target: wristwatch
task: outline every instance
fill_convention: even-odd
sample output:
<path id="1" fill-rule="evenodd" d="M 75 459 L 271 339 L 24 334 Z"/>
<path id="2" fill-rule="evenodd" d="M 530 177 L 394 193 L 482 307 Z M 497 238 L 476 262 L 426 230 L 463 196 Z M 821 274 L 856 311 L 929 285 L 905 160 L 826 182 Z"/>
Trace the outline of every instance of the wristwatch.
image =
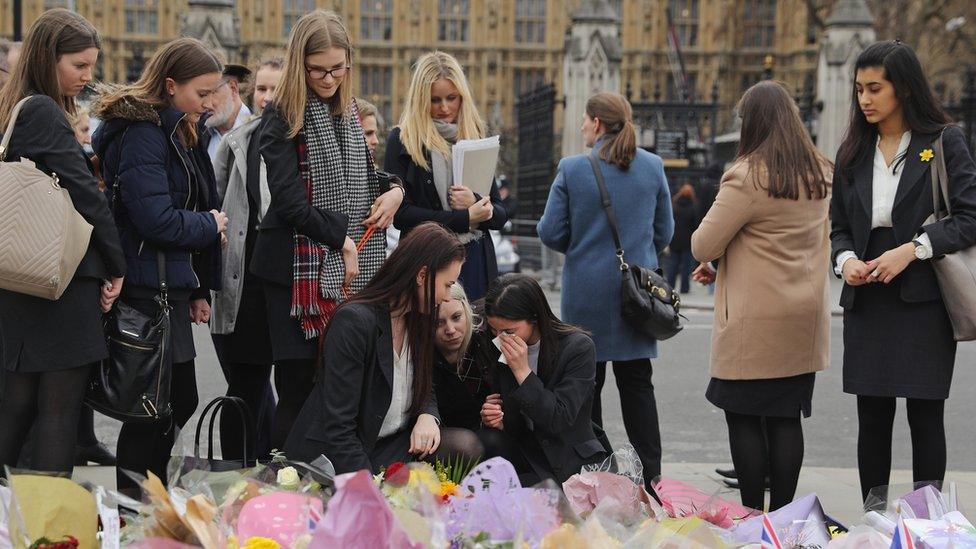
<path id="1" fill-rule="evenodd" d="M 924 248 L 921 242 L 917 239 L 913 239 L 912 242 L 915 246 L 914 251 L 915 257 L 920 260 L 926 259 L 926 256 Z"/>

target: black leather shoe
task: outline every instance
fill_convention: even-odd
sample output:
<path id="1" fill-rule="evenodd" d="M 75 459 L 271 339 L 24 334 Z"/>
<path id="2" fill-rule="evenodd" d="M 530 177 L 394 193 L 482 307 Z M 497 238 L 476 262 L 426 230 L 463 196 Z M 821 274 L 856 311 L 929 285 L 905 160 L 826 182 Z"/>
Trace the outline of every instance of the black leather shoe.
<path id="1" fill-rule="evenodd" d="M 75 463 L 78 465 L 86 465 L 91 462 L 104 466 L 115 466 L 117 462 L 116 456 L 103 444 L 99 442 L 93 445 L 87 446 L 76 446 L 75 455 Z"/>
<path id="2" fill-rule="evenodd" d="M 738 479 L 732 478 L 723 478 L 723 483 L 727 486 L 734 489 L 739 489 L 740 487 Z M 770 487 L 768 477 L 764 483 L 764 490 L 768 491 Z"/>
<path id="3" fill-rule="evenodd" d="M 733 468 L 726 469 L 716 468 L 715 471 L 718 474 L 723 477 L 733 479 L 738 478 L 735 469 Z"/>

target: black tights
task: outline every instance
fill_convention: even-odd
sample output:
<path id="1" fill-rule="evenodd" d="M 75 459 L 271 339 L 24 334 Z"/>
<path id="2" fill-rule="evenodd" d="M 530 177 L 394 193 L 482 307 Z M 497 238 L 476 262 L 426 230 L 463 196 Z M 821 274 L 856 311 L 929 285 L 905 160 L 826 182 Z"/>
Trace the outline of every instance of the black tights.
<path id="1" fill-rule="evenodd" d="M 271 442 L 273 448 L 282 449 L 293 426 L 305 402 L 313 387 L 316 365 L 316 360 L 312 359 L 302 360 L 283 360 L 275 362 L 274 373 L 275 388 L 278 395 L 278 402 L 275 413 Z"/>
<path id="2" fill-rule="evenodd" d="M 87 365 L 73 369 L 38 373 L 4 372 L 5 378 L 3 398 L 0 402 L 0 465 L 16 466 L 21 449 L 32 427 L 34 441 L 30 458 L 31 468 L 39 471 L 72 472 L 79 418 L 83 405 L 83 400 L 92 365 Z"/>
<path id="3" fill-rule="evenodd" d="M 118 470 L 117 479 L 119 488 L 130 493 L 137 493 L 138 487 L 122 470 L 129 470 L 144 476 L 147 470 L 157 475 L 164 484 L 168 482 L 166 471 L 176 438 L 176 429 L 183 429 L 197 408 L 198 400 L 194 361 L 173 364 L 171 382 L 170 399 L 173 412 L 172 417 L 158 422 L 128 422 L 123 424 L 119 434 L 117 453 Z"/>
<path id="4" fill-rule="evenodd" d="M 259 420 L 267 415 L 263 407 L 268 405 L 268 393 L 271 370 L 271 365 L 237 364 L 225 364 L 224 372 L 228 382 L 227 396 L 240 398 L 247 404 L 249 416 L 248 423 L 250 429 L 246 434 L 248 460 L 256 458 L 266 459 L 267 455 L 257 456 Z M 243 453 L 242 440 L 244 439 L 239 418 L 234 410 L 224 407 L 221 412 L 220 425 L 221 455 L 223 459 L 240 459 Z"/>
<path id="5" fill-rule="evenodd" d="M 778 509 L 792 502 L 796 489 L 804 454 L 804 441 L 800 418 L 767 417 L 738 414 L 726 411 L 731 453 L 740 488 L 741 502 L 747 507 L 762 511 L 764 507 L 764 484 L 768 475 L 770 486 L 770 511 Z"/>
<path id="6" fill-rule="evenodd" d="M 642 463 L 645 486 L 652 494 L 651 481 L 661 475 L 662 447 L 657 408 L 652 379 L 652 363 L 648 358 L 624 361 L 613 361 L 613 371 L 620 398 L 624 426 L 628 437 Z M 602 428 L 602 401 L 601 396 L 606 374 L 606 362 L 596 362 L 595 389 L 591 414 L 592 420 Z"/>
<path id="7" fill-rule="evenodd" d="M 892 439 L 893 424 L 896 410 L 896 399 L 892 397 L 859 396 L 857 402 L 859 428 L 858 437 L 858 462 L 862 499 L 866 499 L 871 488 L 888 485 L 891 467 Z M 913 482 L 935 481 L 940 482 L 944 479 L 946 467 L 946 440 L 944 422 L 944 400 L 909 399 L 907 401 L 907 412 L 913 450 Z"/>

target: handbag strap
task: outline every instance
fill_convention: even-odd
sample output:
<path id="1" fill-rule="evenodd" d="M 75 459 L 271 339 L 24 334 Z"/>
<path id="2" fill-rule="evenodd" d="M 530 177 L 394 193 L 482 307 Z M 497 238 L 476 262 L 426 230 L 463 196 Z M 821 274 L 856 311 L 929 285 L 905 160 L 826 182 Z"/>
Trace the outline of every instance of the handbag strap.
<path id="1" fill-rule="evenodd" d="M 8 146 L 19 114 L 21 109 L 26 102 L 34 96 L 32 95 L 28 95 L 18 102 L 11 111 L 9 120 L 2 139 L 0 142 L 0 162 L 5 161 Z"/>
<path id="2" fill-rule="evenodd" d="M 933 150 L 935 162 L 931 169 L 932 188 L 934 215 L 936 220 L 951 216 L 951 207 L 949 203 L 948 182 L 948 177 L 944 154 L 943 138 L 944 130 L 933 144 Z M 939 205 L 944 203 L 945 209 L 945 215 L 941 216 L 942 210 Z M 943 199 L 940 201 L 940 194 Z"/>
<path id="3" fill-rule="evenodd" d="M 620 270 L 625 271 L 629 270 L 629 266 L 626 262 L 624 256 L 625 252 L 623 248 L 620 240 L 617 220 L 603 175 L 601 171 L 595 154 L 591 154 L 587 157 L 590 163 L 597 181 L 601 196 L 602 204 L 608 218 L 610 227 L 616 250 L 616 255 L 620 263 Z"/>
<path id="4" fill-rule="evenodd" d="M 209 412 L 210 416 L 208 428 L 208 450 L 207 459 L 212 462 L 214 443 L 214 426 L 218 411 L 222 416 L 224 406 L 230 403 L 236 411 L 241 423 L 241 430 L 243 439 L 242 468 L 246 468 L 248 460 L 247 451 L 247 426 L 248 408 L 245 402 L 238 397 L 221 396 L 214 399 L 207 405 L 198 420 L 195 432 L 194 445 L 194 457 L 200 457 L 200 440 L 203 423 Z"/>

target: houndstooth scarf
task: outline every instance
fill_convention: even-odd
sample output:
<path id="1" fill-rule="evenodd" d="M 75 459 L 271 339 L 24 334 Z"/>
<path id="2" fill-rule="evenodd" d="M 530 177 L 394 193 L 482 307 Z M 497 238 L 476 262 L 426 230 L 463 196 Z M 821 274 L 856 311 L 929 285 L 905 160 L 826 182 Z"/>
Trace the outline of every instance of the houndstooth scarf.
<path id="1" fill-rule="evenodd" d="M 299 171 L 313 206 L 319 209 L 341 212 L 348 217 L 347 236 L 358 244 L 367 229 L 361 222 L 369 216 L 372 204 L 379 195 L 379 184 L 368 151 L 355 104 L 351 104 L 344 117 L 333 117 L 329 104 L 310 96 L 305 109 L 305 125 L 298 140 Z M 294 240 L 293 290 L 291 316 L 299 319 L 306 339 L 311 339 L 322 333 L 343 295 L 345 268 L 341 250 L 330 248 L 296 232 Z M 358 256 L 360 275 L 351 283 L 350 293 L 357 293 L 372 279 L 385 258 L 385 233 L 379 230 L 366 244 Z"/>

